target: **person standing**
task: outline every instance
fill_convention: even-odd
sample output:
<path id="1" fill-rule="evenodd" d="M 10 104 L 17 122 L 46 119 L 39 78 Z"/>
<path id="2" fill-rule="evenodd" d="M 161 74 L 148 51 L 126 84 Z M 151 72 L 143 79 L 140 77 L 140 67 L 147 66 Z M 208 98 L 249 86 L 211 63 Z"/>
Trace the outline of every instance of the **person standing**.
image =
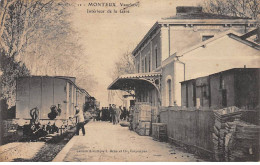
<path id="1" fill-rule="evenodd" d="M 98 107 L 97 109 L 97 121 L 100 121 L 101 119 L 101 111 Z"/>
<path id="2" fill-rule="evenodd" d="M 84 118 L 83 111 L 80 110 L 78 106 L 75 106 L 76 111 L 76 115 L 73 117 L 76 117 L 76 124 L 77 122 L 76 131 L 76 135 L 79 135 L 79 130 L 82 129 L 83 136 L 85 136 L 84 120 Z"/>
<path id="3" fill-rule="evenodd" d="M 113 108 L 111 104 L 109 104 L 109 110 L 108 108 L 109 116 L 109 121 L 113 123 L 113 118 L 114 108 L 113 110 L 114 106 Z"/>
<path id="4" fill-rule="evenodd" d="M 123 107 L 123 120 L 126 120 L 127 114 L 127 112 L 126 107 Z"/>
<path id="5" fill-rule="evenodd" d="M 121 110 L 121 106 L 118 107 L 120 108 L 116 108 L 116 105 L 115 108 L 115 112 L 116 118 L 115 116 L 116 122 L 117 125 L 120 121 Z"/>
<path id="6" fill-rule="evenodd" d="M 114 103 L 112 107 L 111 105 L 111 112 L 112 122 L 114 126 L 116 123 L 116 111 Z"/>

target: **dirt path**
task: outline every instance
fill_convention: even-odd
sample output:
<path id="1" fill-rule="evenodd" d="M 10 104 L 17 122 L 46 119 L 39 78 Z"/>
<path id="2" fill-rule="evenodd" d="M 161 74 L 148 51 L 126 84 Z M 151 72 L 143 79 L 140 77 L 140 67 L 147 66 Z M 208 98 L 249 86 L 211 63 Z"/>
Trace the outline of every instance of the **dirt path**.
<path id="1" fill-rule="evenodd" d="M 86 136 L 82 136 L 82 133 L 78 136 L 74 136 L 71 141 L 67 144 L 54 160 L 55 161 L 75 161 L 80 162 L 91 161 L 89 162 L 98 161 L 185 161 L 183 162 L 190 161 L 194 162 L 197 161 L 204 161 L 197 158 L 192 154 L 183 152 L 177 148 L 170 145 L 171 144 L 159 142 L 152 140 L 152 137 L 146 136 L 140 136 L 133 131 L 129 131 L 127 127 L 122 127 L 119 125 L 113 125 L 107 122 L 91 122 L 85 125 L 86 132 Z"/>

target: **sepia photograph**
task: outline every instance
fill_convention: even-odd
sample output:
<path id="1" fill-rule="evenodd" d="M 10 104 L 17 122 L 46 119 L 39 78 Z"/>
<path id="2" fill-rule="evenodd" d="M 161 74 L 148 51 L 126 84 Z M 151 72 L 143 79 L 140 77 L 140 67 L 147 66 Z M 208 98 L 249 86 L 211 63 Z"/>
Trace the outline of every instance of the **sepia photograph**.
<path id="1" fill-rule="evenodd" d="M 260 0 L 255 0 L 0 0 L 0 162 L 203 162 L 260 162 Z"/>

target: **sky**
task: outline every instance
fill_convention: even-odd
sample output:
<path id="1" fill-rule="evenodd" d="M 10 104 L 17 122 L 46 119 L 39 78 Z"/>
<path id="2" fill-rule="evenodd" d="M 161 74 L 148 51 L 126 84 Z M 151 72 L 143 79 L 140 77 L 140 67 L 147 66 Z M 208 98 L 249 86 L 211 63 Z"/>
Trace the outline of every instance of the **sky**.
<path id="1" fill-rule="evenodd" d="M 80 56 L 86 56 L 88 63 L 86 66 L 88 73 L 93 74 L 97 82 L 90 93 L 93 96 L 101 103 L 101 106 L 108 106 L 108 94 L 107 87 L 111 84 L 113 80 L 111 76 L 115 66 L 115 64 L 125 52 L 129 51 L 131 52 L 158 19 L 171 16 L 176 15 L 176 6 L 194 6 L 200 3 L 203 0 L 127 0 L 74 0 L 75 7 L 72 10 L 72 21 L 74 29 L 78 32 L 80 38 L 79 42 L 84 48 L 84 53 Z M 135 3 L 139 2 L 138 6 L 131 7 L 126 9 L 130 13 L 120 13 L 119 11 L 123 8 L 120 3 L 128 4 L 129 3 Z M 97 3 L 112 3 L 111 6 L 94 6 Z M 93 10 L 106 13 L 89 13 Z M 93 6 L 88 6 L 91 2 Z M 107 13 L 109 9 L 112 13 Z M 116 9 L 117 13 L 113 13 Z"/>

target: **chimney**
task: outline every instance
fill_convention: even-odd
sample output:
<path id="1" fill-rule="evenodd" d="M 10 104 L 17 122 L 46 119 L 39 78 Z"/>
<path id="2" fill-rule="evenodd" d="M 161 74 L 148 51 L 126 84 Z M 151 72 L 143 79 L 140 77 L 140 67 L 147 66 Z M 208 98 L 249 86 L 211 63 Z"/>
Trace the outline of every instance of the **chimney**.
<path id="1" fill-rule="evenodd" d="M 195 13 L 202 13 L 202 7 L 187 6 L 180 6 L 176 7 L 176 15 L 183 15 Z"/>

